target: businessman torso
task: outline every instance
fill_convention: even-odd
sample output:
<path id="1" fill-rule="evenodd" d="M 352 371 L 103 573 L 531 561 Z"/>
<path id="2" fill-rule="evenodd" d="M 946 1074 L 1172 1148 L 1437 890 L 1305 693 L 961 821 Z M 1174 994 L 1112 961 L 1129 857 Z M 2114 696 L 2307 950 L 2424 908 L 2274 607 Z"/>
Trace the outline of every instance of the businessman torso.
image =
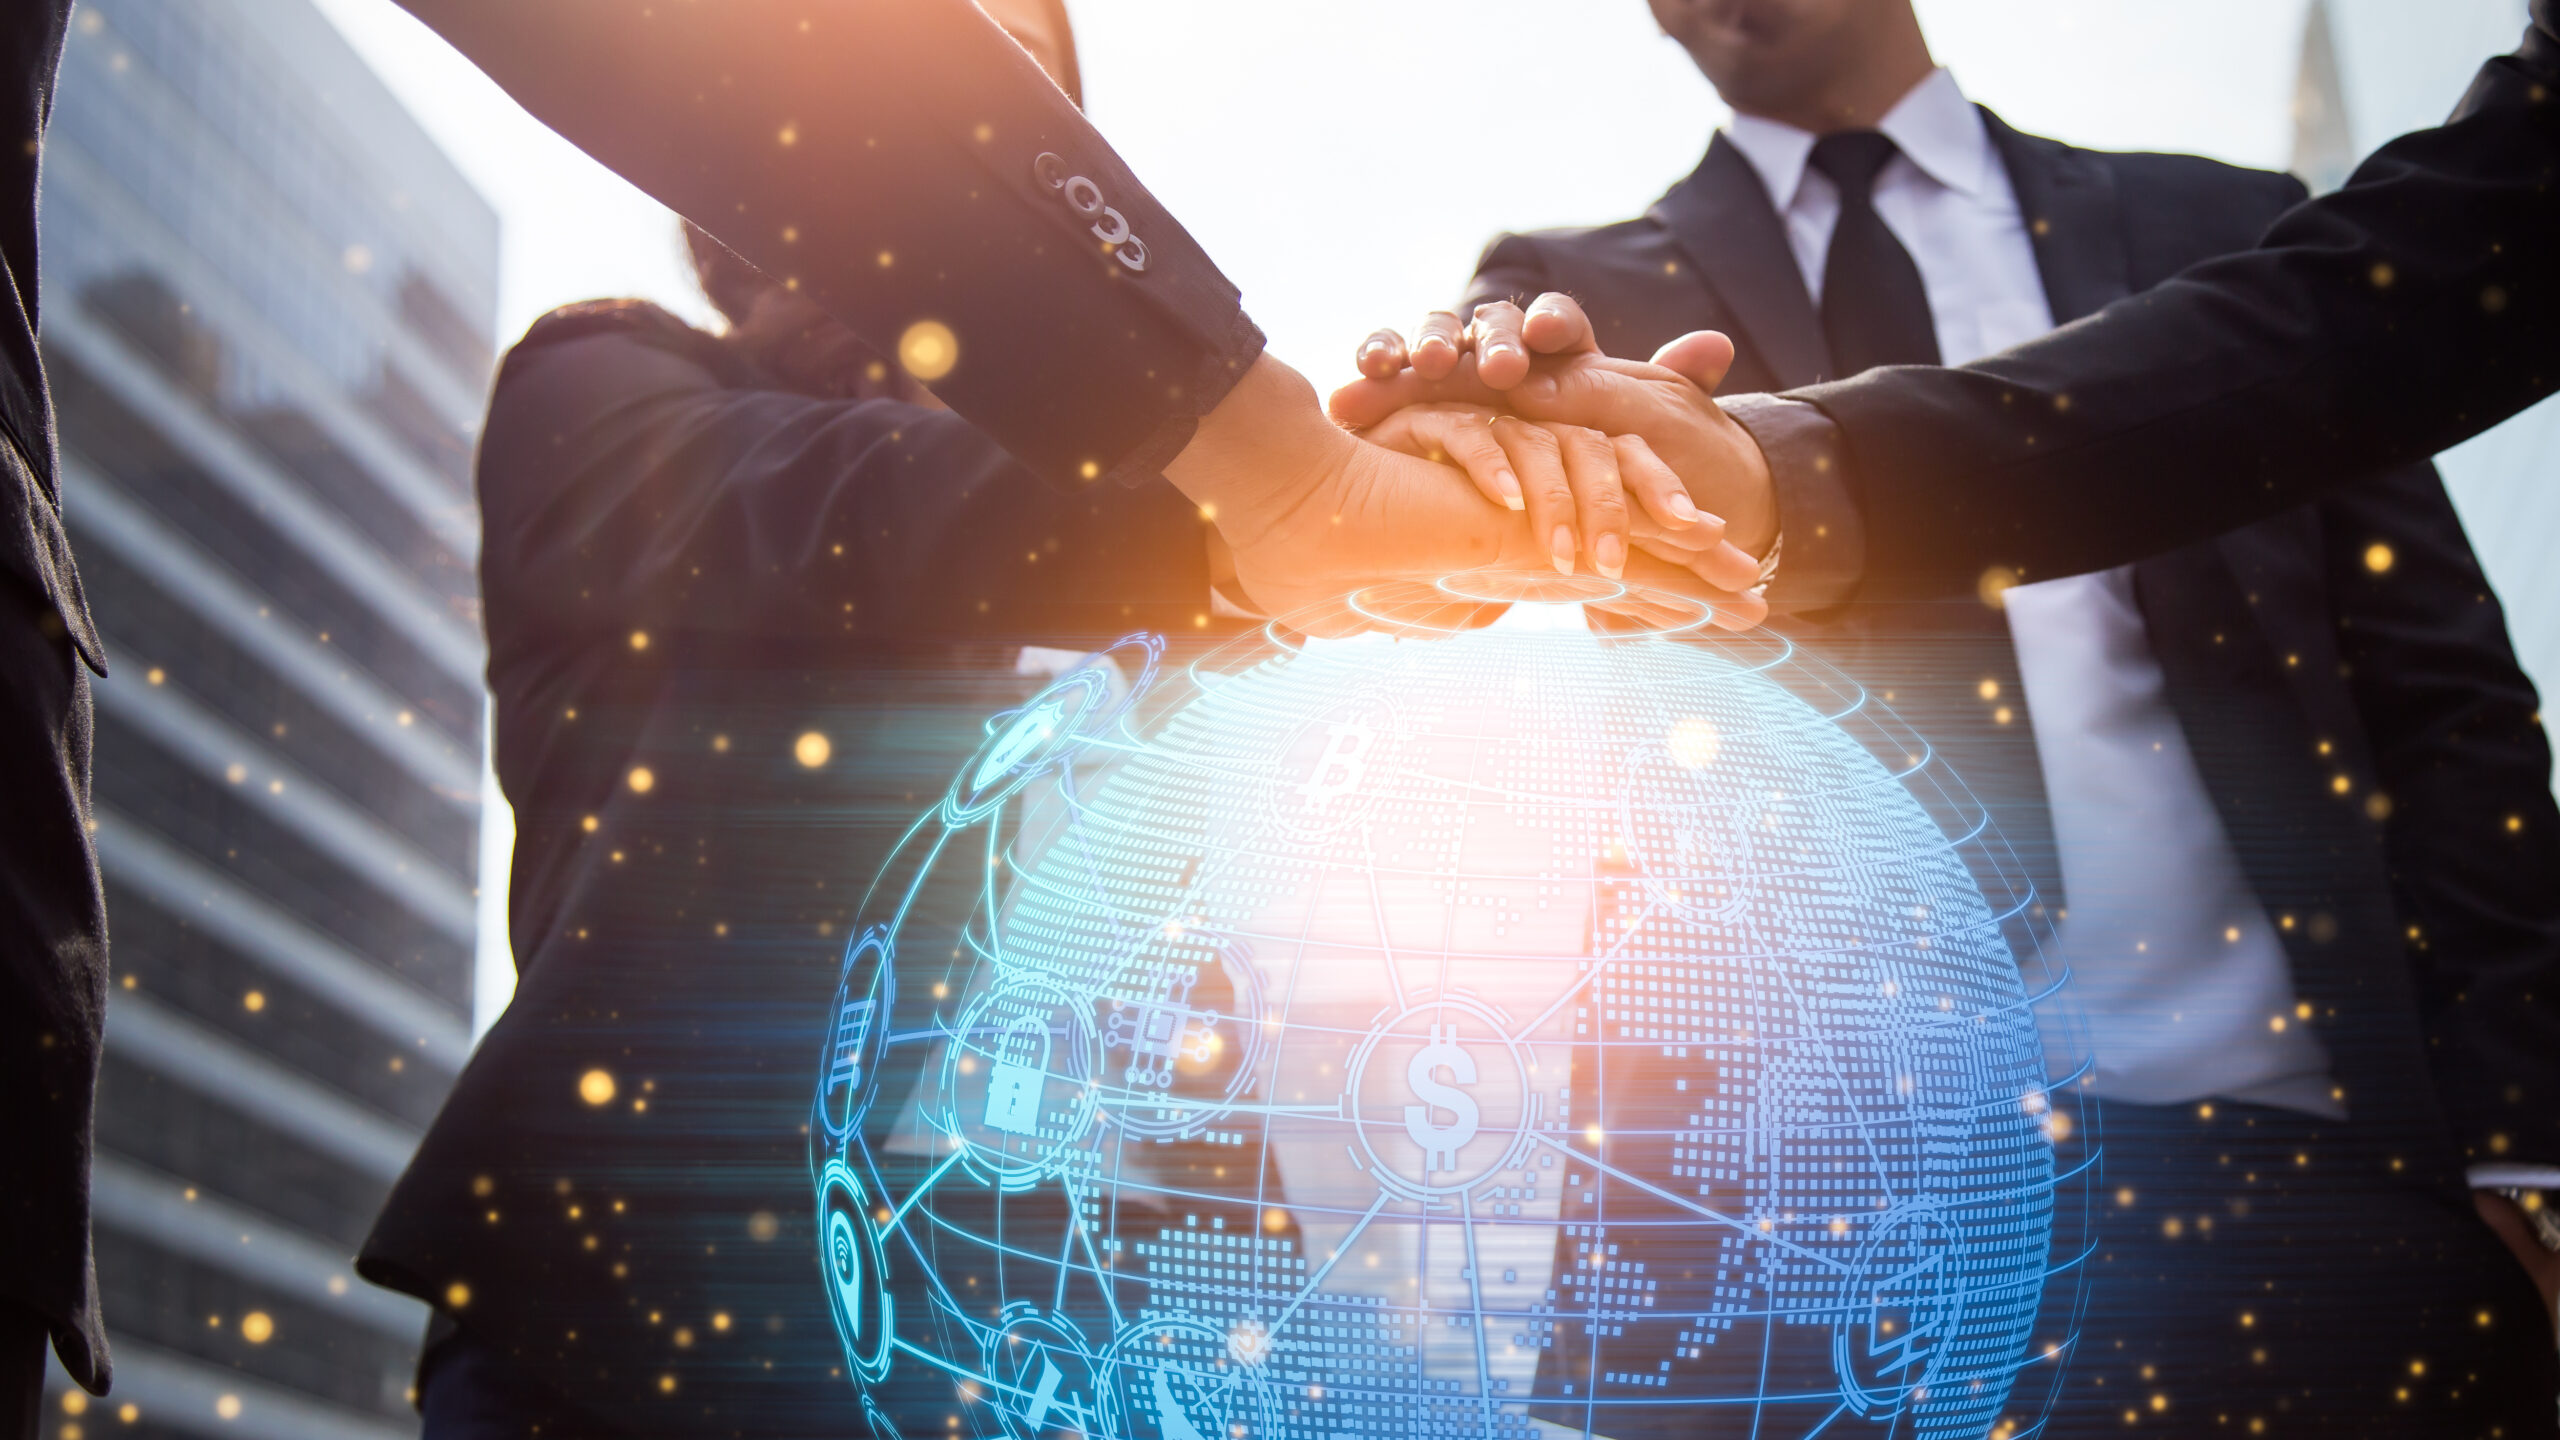
<path id="1" fill-rule="evenodd" d="M 2169 703 L 2248 888 L 2279 935 L 2292 983 L 2356 1125 L 2381 1127 L 2412 1147 L 2414 1173 L 2450 1185 L 2460 1164 L 2531 1145 L 2547 1152 L 2552 1068 L 2534 1055 L 2560 1041 L 2560 1024 L 2522 976 L 2549 977 L 2560 931 L 2548 893 L 2552 851 L 2517 837 L 2548 820 L 2547 753 L 2493 602 L 2431 470 L 2421 466 L 2374 478 L 2340 498 L 2136 566 L 2127 579 Z M 1638 358 L 1689 329 L 1723 329 L 1739 347 L 1727 394 L 1828 379 L 1824 329 L 1767 190 L 1729 140 L 1720 138 L 1698 170 L 1640 219 L 1592 230 L 1506 237 L 1489 249 L 1469 301 L 1563 289 L 1583 301 L 1610 352 Z M 2215 254 L 2241 247 L 2300 194 L 2293 181 L 2185 157 L 2096 154 L 2019 134 L 1984 116 L 2014 193 L 2052 320 L 2066 323 Z M 1933 735 L 2057 894 L 2051 824 L 2007 621 L 1986 602 L 2014 575 L 1986 576 L 1975 597 L 1925 604 L 1860 603 L 1826 617 L 1809 632 Z M 2392 547 L 2384 570 L 2367 563 L 2377 540 Z M 1889 467 L 1870 467 L 1869 487 L 1896 484 Z"/>
<path id="2" fill-rule="evenodd" d="M 1012 668 L 1024 640 L 1077 649 L 1137 629 L 1190 629 L 1208 594 L 1201 521 L 1170 488 L 1048 487 L 955 416 L 886 401 L 821 400 L 782 389 L 660 311 L 625 305 L 562 314 L 540 324 L 502 369 L 480 461 L 497 771 L 518 819 L 509 913 L 520 988 L 465 1072 L 365 1248 L 365 1274 L 438 1303 L 471 1336 L 586 1411 L 638 1432 L 684 1417 L 727 1434 L 810 1433 L 838 1424 L 852 1403 L 814 1262 L 804 1131 L 840 958 L 872 872 L 980 742 L 983 718 L 1025 694 Z"/>

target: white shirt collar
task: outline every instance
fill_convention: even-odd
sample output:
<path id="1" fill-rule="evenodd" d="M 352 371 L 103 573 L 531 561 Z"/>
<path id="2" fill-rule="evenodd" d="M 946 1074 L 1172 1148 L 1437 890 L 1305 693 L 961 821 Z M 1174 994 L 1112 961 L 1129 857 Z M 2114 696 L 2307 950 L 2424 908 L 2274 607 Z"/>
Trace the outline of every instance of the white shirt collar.
<path id="1" fill-rule="evenodd" d="M 1978 193 L 1997 158 L 1980 112 L 1965 98 L 1950 71 L 1938 67 L 1914 87 L 1881 119 L 1877 128 L 1894 141 L 1905 157 L 1937 184 L 1969 196 Z M 1783 214 L 1793 206 L 1817 138 L 1812 132 L 1765 117 L 1735 113 L 1725 127 L 1725 134 L 1761 177 L 1776 209 Z"/>

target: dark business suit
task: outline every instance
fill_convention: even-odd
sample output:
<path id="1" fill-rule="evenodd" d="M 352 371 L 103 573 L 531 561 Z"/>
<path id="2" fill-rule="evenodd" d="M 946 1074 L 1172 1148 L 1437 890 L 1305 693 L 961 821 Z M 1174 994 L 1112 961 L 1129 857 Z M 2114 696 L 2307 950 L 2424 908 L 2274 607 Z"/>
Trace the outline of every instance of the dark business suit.
<path id="1" fill-rule="evenodd" d="M 2288 509 L 2376 466 L 2420 461 L 2522 410 L 2560 387 L 2560 206 L 2551 202 L 2560 163 L 2560 0 L 2531 0 L 2532 23 L 2517 53 L 2488 61 L 2448 124 L 2397 139 L 2364 161 L 2345 188 L 2292 210 L 2245 251 L 2215 258 L 2086 322 L 1956 370 L 1896 367 L 1808 388 L 1735 410 L 1771 457 L 1790 548 L 1773 600 L 1822 603 L 1852 591 L 1968 591 L 1995 564 L 2049 578 L 2127 563 Z M 2541 1149 L 2560 1148 L 2560 1107 L 2547 1107 L 2534 1129 Z"/>
<path id="2" fill-rule="evenodd" d="M 102 895 L 88 834 L 91 726 L 89 673 L 105 667 L 62 524 L 53 414 L 37 350 L 37 194 L 40 151 L 69 0 L 25 0 L 0 17 L 0 283 L 0 539 L 0 1017 L 0 1316 L 0 1408 L 17 1403 L 41 1378 L 42 1339 L 49 1330 L 65 1368 L 85 1384 L 103 1389 L 109 1368 L 90 1255 L 87 1178 L 108 954 Z M 0 1409 L 0 1435 L 21 1420 Z"/>
<path id="3" fill-rule="evenodd" d="M 2470 1295 L 2541 1337 L 2510 1359 L 2549 1426 L 2549 1330 L 2522 1272 L 2467 1210 L 2461 1166 L 2489 1160 L 2560 1160 L 2534 1144 L 2560 1103 L 2560 819 L 2548 789 L 2550 754 L 2499 613 L 2433 468 L 2420 461 L 2230 534 L 2141 562 L 2134 585 L 2177 717 L 2253 891 L 2279 923 L 2293 975 L 2353 1115 L 2345 1126 L 2225 1103 L 2220 1123 L 2247 1116 L 2253 1144 L 2280 1133 L 2321 1157 L 2281 1241 L 2260 1227 L 2254 1252 L 2226 1218 L 2219 1259 L 2158 1257 L 2121 1223 L 2092 1271 L 2179 1267 L 2189 1276 L 2262 1263 L 2272 1244 L 2314 1250 L 2452 1321 Z M 1583 303 L 1607 352 L 1642 358 L 1682 332 L 1715 328 L 1737 342 L 1728 395 L 1807 386 L 1832 372 L 1822 324 L 1758 174 L 1721 136 L 1698 169 L 1639 219 L 1596 229 L 1502 237 L 1487 251 L 1468 302 L 1566 291 Z M 2303 194 L 2297 181 L 2184 156 L 2100 154 L 2021 134 L 1984 114 L 2025 216 L 2052 315 L 2066 324 L 2253 238 Z M 1971 595 L 1929 602 L 1873 594 L 1803 622 L 1799 632 L 1895 703 L 1985 801 L 2048 895 L 2061 894 L 2033 739 L 2004 617 Z M 2190 1207 L 2211 1183 L 2144 1167 L 2184 1146 L 2242 1144 L 2186 1112 L 2113 1106 L 2126 1118 L 2107 1185 L 2173 1191 Z M 1869 514 L 1928 511 L 1927 483 L 1882 466 L 1862 475 Z M 2129 1317 L 2108 1311 L 2104 1287 L 2075 1384 L 2102 1376 Z M 2146 1295 L 2135 1327 L 2156 1332 L 2172 1323 Z M 2387 575 L 2363 559 L 2377 539 L 2395 554 Z M 2362 1243 L 2386 1213 L 2390 1255 Z M 2347 1414 L 2390 1398 L 2388 1386 L 2344 1404 Z M 2129 1374 L 2093 1404 L 2119 1410 Z M 2190 1390 L 2199 1367 L 2162 1353 Z M 2440 1330 L 2413 1320 L 2394 1344 Z"/>
<path id="4" fill-rule="evenodd" d="M 439 1305 L 481 1358 L 559 1396 L 591 1431 L 836 1434 L 855 1403 L 828 1319 L 811 1231 L 804 1132 L 832 991 L 856 904 L 900 833 L 931 806 L 981 738 L 983 718 L 1026 694 L 1010 672 L 1021 642 L 1082 647 L 1140 629 L 1193 631 L 1209 591 L 1204 522 L 1172 488 L 1044 483 L 956 416 L 897 403 L 799 395 L 652 306 L 578 306 L 541 321 L 501 367 L 478 467 L 498 775 L 518 818 L 509 925 L 521 976 L 514 1000 L 467 1067 L 363 1250 L 362 1273 Z M 581 1083 L 595 1069 L 613 1078 L 609 1101 Z M 827 737 L 819 764 L 801 736 Z"/>

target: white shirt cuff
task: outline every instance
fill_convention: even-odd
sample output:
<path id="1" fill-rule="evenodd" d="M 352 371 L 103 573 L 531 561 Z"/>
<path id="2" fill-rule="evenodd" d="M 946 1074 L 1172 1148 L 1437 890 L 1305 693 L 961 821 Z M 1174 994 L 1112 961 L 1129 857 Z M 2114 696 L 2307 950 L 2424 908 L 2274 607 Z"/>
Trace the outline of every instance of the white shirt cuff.
<path id="1" fill-rule="evenodd" d="M 2469 1166 L 2465 1174 L 2472 1189 L 2527 1189 L 2560 1190 L 2560 1167 L 2505 1163 L 2492 1163 Z"/>

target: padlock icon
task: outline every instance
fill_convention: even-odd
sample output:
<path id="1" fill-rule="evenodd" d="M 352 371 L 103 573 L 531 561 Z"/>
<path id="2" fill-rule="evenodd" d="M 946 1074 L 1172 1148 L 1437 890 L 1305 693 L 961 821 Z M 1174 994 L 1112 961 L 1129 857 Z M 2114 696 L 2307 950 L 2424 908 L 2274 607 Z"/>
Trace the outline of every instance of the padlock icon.
<path id="1" fill-rule="evenodd" d="M 1011 1021 L 999 1035 L 994 1047 L 987 1092 L 985 1122 L 989 1127 L 1017 1135 L 1035 1134 L 1043 1103 L 1051 1045 L 1049 1030 L 1041 1020 L 1027 1015 Z"/>

